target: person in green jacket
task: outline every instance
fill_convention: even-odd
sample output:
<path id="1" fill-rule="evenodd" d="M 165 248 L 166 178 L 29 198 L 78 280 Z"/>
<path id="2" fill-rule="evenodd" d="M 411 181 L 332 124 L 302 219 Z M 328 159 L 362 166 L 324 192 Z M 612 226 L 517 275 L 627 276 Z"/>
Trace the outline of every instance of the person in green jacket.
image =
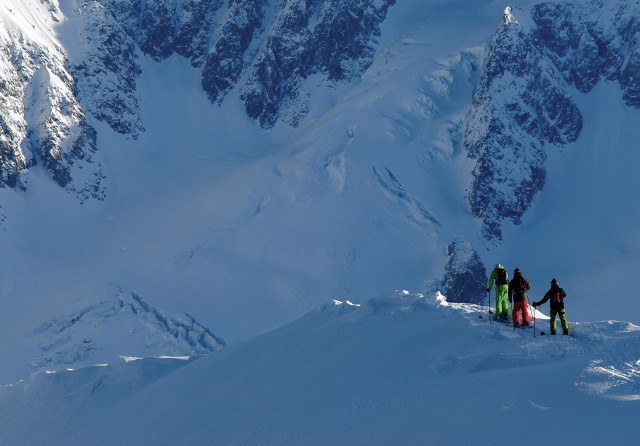
<path id="1" fill-rule="evenodd" d="M 500 264 L 496 264 L 496 265 L 489 277 L 487 285 L 487 293 L 490 293 L 495 282 L 495 293 L 496 313 L 496 317 L 504 320 L 508 320 L 508 283 L 509 283 L 507 270 Z"/>

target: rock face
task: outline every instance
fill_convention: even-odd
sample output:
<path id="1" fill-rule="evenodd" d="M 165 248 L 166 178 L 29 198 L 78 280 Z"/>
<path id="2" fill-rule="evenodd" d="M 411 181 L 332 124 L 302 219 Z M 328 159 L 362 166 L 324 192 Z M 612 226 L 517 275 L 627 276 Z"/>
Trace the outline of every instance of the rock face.
<path id="1" fill-rule="evenodd" d="M 69 63 L 70 71 L 74 74 L 78 95 L 89 113 L 99 120 L 106 122 L 115 132 L 131 135 L 134 139 L 144 130 L 139 114 L 139 103 L 137 90 L 137 79 L 141 73 L 134 42 L 126 34 L 128 23 L 120 14 L 120 9 L 114 9 L 115 15 L 98 1 L 82 2 L 75 12 L 79 38 L 77 43 L 81 49 L 80 55 Z M 130 12 L 130 8 L 118 3 L 124 9 Z M 122 20 L 123 25 L 115 18 Z"/>
<path id="2" fill-rule="evenodd" d="M 39 163 L 46 169 L 57 184 L 73 193 L 81 202 L 89 198 L 102 199 L 105 192 L 102 184 L 103 176 L 100 164 L 93 161 L 92 155 L 96 152 L 96 131 L 87 122 L 85 114 L 75 93 L 75 80 L 68 67 L 68 61 L 62 48 L 53 44 L 45 39 L 39 40 L 23 32 L 17 23 L 8 22 L 0 31 L 0 96 L 3 106 L 0 116 L 0 187 L 25 188 L 28 182 L 28 169 Z M 49 7 L 50 23 L 61 19 L 61 14 L 56 1 L 41 1 Z"/>
<path id="3" fill-rule="evenodd" d="M 620 85 L 623 100 L 630 106 L 639 107 L 640 86 L 636 75 L 640 58 L 637 43 L 640 24 L 623 2 L 586 1 L 537 3 L 528 11 L 514 10 L 518 24 L 503 21 L 487 48 L 482 77 L 474 97 L 465 133 L 464 145 L 470 157 L 476 161 L 468 197 L 473 214 L 484 222 L 484 237 L 493 241 L 502 239 L 502 221 L 507 219 L 518 225 L 534 196 L 544 187 L 546 151 L 550 145 L 560 146 L 576 141 L 582 129 L 582 115 L 570 92 L 575 89 L 586 94 L 600 81 L 615 81 Z"/>
<path id="4" fill-rule="evenodd" d="M 486 303 L 486 287 L 487 273 L 480 257 L 471 244 L 462 236 L 457 236 L 455 240 L 449 245 L 448 250 L 449 260 L 446 266 L 444 278 L 441 285 L 442 292 L 446 297 L 447 301 L 452 302 L 463 302 L 481 304 Z"/>
<path id="5" fill-rule="evenodd" d="M 121 28 L 138 49 L 159 61 L 177 53 L 191 60 L 193 66 L 202 69 L 202 87 L 212 102 L 221 103 L 231 90 L 237 88 L 248 115 L 258 121 L 263 128 L 270 128 L 280 119 L 295 127 L 308 112 L 307 95 L 302 86 L 302 81 L 310 75 L 319 74 L 331 81 L 347 81 L 362 73 L 371 63 L 380 26 L 394 0 L 302 0 L 269 2 L 265 0 L 232 0 L 225 2 L 218 0 L 102 0 L 92 2 L 91 11 L 102 8 L 109 17 L 101 19 L 105 21 L 115 20 L 118 24 L 113 29 Z M 113 38 L 104 38 L 101 47 L 126 48 L 122 45 L 107 45 Z M 125 78 L 131 79 L 132 70 L 125 69 Z M 122 65 L 114 64 L 115 70 Z"/>
<path id="6" fill-rule="evenodd" d="M 320 74 L 332 81 L 347 81 L 360 74 L 371 64 L 375 46 L 375 37 L 379 35 L 379 25 L 384 19 L 389 8 L 396 0 L 373 1 L 369 0 L 345 1 L 315 1 L 282 2 L 277 15 L 267 34 L 265 43 L 258 52 L 251 67 L 249 79 L 243 88 L 241 97 L 248 115 L 258 120 L 263 127 L 271 127 L 287 111 L 286 121 L 295 127 L 308 112 L 307 95 L 302 86 L 303 80 L 312 74 Z"/>

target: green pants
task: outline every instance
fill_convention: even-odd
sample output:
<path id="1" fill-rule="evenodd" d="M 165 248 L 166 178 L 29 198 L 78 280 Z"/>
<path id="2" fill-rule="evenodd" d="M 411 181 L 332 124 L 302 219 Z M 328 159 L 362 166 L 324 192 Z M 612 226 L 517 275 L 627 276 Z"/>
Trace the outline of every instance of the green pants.
<path id="1" fill-rule="evenodd" d="M 496 307 L 496 316 L 501 317 L 508 318 L 508 311 L 509 307 L 508 302 L 508 285 L 496 285 L 496 293 L 495 297 Z"/>
<path id="2" fill-rule="evenodd" d="M 555 336 L 556 332 L 556 315 L 559 315 L 560 320 L 563 333 L 563 335 L 568 335 L 568 322 L 567 322 L 565 309 L 556 310 L 552 308 L 550 311 L 550 334 Z"/>

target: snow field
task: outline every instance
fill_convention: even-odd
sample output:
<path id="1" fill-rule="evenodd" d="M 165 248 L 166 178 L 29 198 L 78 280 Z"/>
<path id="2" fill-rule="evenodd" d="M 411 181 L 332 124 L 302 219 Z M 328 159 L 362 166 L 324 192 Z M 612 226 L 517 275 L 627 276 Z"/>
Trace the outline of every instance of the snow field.
<path id="1" fill-rule="evenodd" d="M 637 434 L 636 414 L 640 398 L 640 327 L 627 323 L 611 322 L 578 324 L 576 337 L 556 336 L 533 336 L 530 329 L 519 330 L 478 317 L 486 314 L 486 308 L 467 304 L 449 304 L 440 297 L 398 292 L 369 300 L 360 306 L 330 303 L 293 322 L 252 339 L 193 361 L 151 358 L 70 372 L 37 375 L 0 391 L 1 440 L 4 445 L 20 439 L 35 445 L 42 439 L 53 443 L 107 445 L 123 441 L 138 445 L 200 444 L 205 443 L 255 445 L 388 444 L 392 443 L 511 444 L 515 435 L 521 444 L 538 444 L 540 437 L 519 431 L 522 426 L 550 437 L 565 436 L 568 444 L 608 441 L 618 444 L 632 442 Z M 23 410 L 43 420 L 42 428 L 34 431 L 21 423 Z"/>

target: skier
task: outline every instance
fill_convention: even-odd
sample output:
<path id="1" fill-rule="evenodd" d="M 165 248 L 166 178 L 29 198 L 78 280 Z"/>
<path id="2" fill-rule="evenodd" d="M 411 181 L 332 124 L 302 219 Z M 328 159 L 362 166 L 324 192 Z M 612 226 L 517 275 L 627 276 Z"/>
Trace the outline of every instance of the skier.
<path id="1" fill-rule="evenodd" d="M 490 293 L 495 281 L 496 289 L 495 293 L 496 311 L 496 318 L 500 318 L 502 320 L 508 320 L 508 305 L 507 301 L 508 297 L 508 273 L 504 267 L 498 263 L 490 274 L 487 285 L 487 293 Z"/>
<path id="2" fill-rule="evenodd" d="M 529 281 L 525 278 L 520 270 L 517 267 L 514 271 L 514 278 L 509 282 L 508 289 L 508 296 L 510 304 L 513 300 L 513 311 L 512 315 L 514 328 L 520 326 L 520 314 L 522 311 L 522 326 L 529 326 L 529 317 L 527 309 L 528 304 L 527 297 L 528 299 L 527 290 L 531 289 L 532 287 Z"/>
<path id="3" fill-rule="evenodd" d="M 550 331 L 551 335 L 556 335 L 556 315 L 559 315 L 563 332 L 563 335 L 568 335 L 568 323 L 566 318 L 566 314 L 564 306 L 564 299 L 566 295 L 565 291 L 558 285 L 557 281 L 554 277 L 551 281 L 551 285 L 550 290 L 546 293 L 541 301 L 532 303 L 534 308 L 543 304 L 550 300 Z"/>

